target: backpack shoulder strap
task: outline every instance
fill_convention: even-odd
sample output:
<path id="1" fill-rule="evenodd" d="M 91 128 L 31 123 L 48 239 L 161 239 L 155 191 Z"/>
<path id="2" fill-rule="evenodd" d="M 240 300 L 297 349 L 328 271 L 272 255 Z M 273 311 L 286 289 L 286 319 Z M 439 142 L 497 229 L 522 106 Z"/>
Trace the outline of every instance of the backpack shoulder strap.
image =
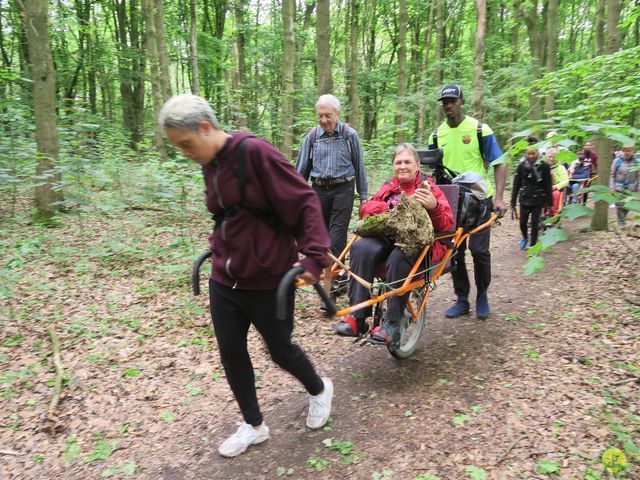
<path id="1" fill-rule="evenodd" d="M 239 204 L 244 204 L 245 200 L 246 172 L 246 154 L 245 156 L 246 145 L 249 139 L 254 137 L 250 136 L 242 139 L 238 146 L 238 150 L 236 168 L 236 175 L 238 180 L 240 197 Z"/>
<path id="2" fill-rule="evenodd" d="M 352 154 L 352 145 L 350 133 L 350 129 L 349 125 L 345 122 L 342 126 L 342 130 L 341 133 L 347 144 L 348 149 L 350 154 Z M 352 159 L 353 161 L 353 157 L 352 155 Z"/>
<path id="3" fill-rule="evenodd" d="M 350 135 L 350 126 L 345 121 L 342 126 L 342 135 L 345 139 L 349 139 Z"/>
<path id="4" fill-rule="evenodd" d="M 317 130 L 318 126 L 312 128 L 308 134 L 309 138 L 309 160 L 311 161 L 313 158 L 313 149 L 315 142 L 316 144 L 317 136 Z"/>
<path id="5" fill-rule="evenodd" d="M 438 132 L 437 128 L 433 131 L 432 136 L 433 144 L 437 150 L 438 146 Z"/>
<path id="6" fill-rule="evenodd" d="M 477 126 L 476 132 L 481 158 L 482 158 L 485 169 L 486 170 L 490 169 L 489 168 L 489 163 L 490 163 L 485 157 L 483 145 L 483 137 L 482 133 L 483 127 L 483 123 L 480 121 L 478 121 Z"/>

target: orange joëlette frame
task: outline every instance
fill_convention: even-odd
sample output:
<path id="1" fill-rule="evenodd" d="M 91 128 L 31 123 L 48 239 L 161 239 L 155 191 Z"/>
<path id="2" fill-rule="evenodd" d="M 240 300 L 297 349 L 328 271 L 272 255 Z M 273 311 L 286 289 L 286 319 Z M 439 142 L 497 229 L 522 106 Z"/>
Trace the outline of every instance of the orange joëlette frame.
<path id="1" fill-rule="evenodd" d="M 440 240 L 448 238 L 452 238 L 452 245 L 448 248 L 428 282 L 426 280 L 428 274 L 415 280 L 413 278 L 424 259 L 430 248 L 430 244 L 424 247 L 402 285 L 397 288 L 391 288 L 386 292 L 361 303 L 337 310 L 336 315 L 341 316 L 348 315 L 354 312 L 379 303 L 389 298 L 404 295 L 414 289 L 423 287 L 427 283 L 427 288 L 417 312 L 414 312 L 410 302 L 407 304 L 411 314 L 416 320 L 421 313 L 426 303 L 427 298 L 431 290 L 429 286 L 429 282 L 438 280 L 455 250 L 463 241 L 471 235 L 491 226 L 497 218 L 497 215 L 492 214 L 489 220 L 468 232 L 463 232 L 462 228 L 458 228 L 454 233 L 436 235 L 435 240 Z M 342 263 L 354 241 L 361 237 L 354 235 L 338 258 Z M 332 277 L 337 276 L 340 268 L 335 262 L 331 268 L 331 273 Z M 305 285 L 303 281 L 298 281 L 297 286 Z"/>

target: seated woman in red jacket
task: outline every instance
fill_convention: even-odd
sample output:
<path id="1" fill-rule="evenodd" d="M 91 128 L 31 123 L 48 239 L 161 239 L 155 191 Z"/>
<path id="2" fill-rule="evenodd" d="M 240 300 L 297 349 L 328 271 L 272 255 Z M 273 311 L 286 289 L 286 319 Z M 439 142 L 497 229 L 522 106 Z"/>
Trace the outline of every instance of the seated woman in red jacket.
<path id="1" fill-rule="evenodd" d="M 434 231 L 439 232 L 453 230 L 455 225 L 452 210 L 442 191 L 436 186 L 432 179 L 422 174 L 416 149 L 410 143 L 403 143 L 396 148 L 393 159 L 393 167 L 394 177 L 383 184 L 377 193 L 361 207 L 360 217 L 383 213 L 397 205 L 402 192 L 415 198 L 427 211 L 433 223 Z M 406 278 L 417 257 L 407 258 L 400 249 L 394 246 L 394 241 L 384 236 L 362 238 L 352 244 L 350 251 L 350 269 L 356 274 L 368 281 L 372 281 L 378 264 L 385 262 L 386 281 L 390 283 Z M 394 297 L 388 300 L 386 313 L 381 326 L 372 331 L 372 339 L 382 342 L 396 341 L 399 334 L 399 324 L 408 299 L 407 295 Z M 370 306 L 343 318 L 334 328 L 335 334 L 343 336 L 357 336 L 369 331 L 365 319 L 372 314 Z M 365 301 L 371 297 L 371 291 L 357 282 L 351 281 L 349 289 L 350 306 Z M 434 264 L 442 258 L 447 248 L 443 243 L 435 242 L 431 249 L 431 260 Z M 431 188 L 424 188 L 421 183 L 427 179 Z"/>

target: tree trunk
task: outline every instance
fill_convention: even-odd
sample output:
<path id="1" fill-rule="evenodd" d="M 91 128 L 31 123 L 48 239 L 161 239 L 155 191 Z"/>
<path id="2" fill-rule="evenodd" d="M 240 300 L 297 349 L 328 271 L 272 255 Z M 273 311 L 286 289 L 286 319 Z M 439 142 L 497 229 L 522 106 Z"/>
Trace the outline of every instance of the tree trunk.
<path id="1" fill-rule="evenodd" d="M 142 128 L 144 104 L 144 80 L 145 60 L 144 55 L 139 55 L 141 51 L 139 21 L 136 0 L 130 0 L 128 12 L 126 0 L 114 0 L 116 27 L 116 40 L 118 48 L 118 64 L 123 124 L 126 130 L 130 135 L 130 146 L 135 149 L 142 138 Z"/>
<path id="2" fill-rule="evenodd" d="M 315 1 L 307 0 L 303 2 L 304 6 L 304 12 L 302 15 L 302 25 L 299 26 L 298 31 L 306 33 L 310 31 L 312 23 L 313 13 L 316 5 Z M 296 65 L 302 65 L 301 61 L 303 57 L 307 39 L 307 35 L 302 35 L 297 39 L 296 56 Z M 303 72 L 301 68 L 297 68 L 294 72 L 294 85 L 302 85 Z"/>
<path id="3" fill-rule="evenodd" d="M 151 75 L 153 111 L 156 119 L 165 100 L 163 97 L 163 91 L 161 83 L 159 43 L 158 33 L 156 27 L 154 8 L 154 0 L 142 0 L 141 5 L 143 18 L 146 29 L 145 44 Z M 161 160 L 166 162 L 168 154 L 164 139 L 164 129 L 159 123 L 154 121 L 154 142 Z"/>
<path id="4" fill-rule="evenodd" d="M 164 101 L 168 100 L 172 95 L 171 81 L 169 71 L 169 59 L 166 36 L 164 25 L 163 0 L 154 0 L 154 20 L 157 39 L 157 45 L 160 73 L 161 89 L 163 100 Z"/>
<path id="5" fill-rule="evenodd" d="M 539 14 L 538 9 L 538 0 L 533 0 L 528 12 L 524 17 L 528 33 L 530 50 L 531 54 L 532 70 L 534 81 L 542 77 L 542 68 L 544 64 L 543 54 L 544 38 L 541 32 L 545 29 L 539 30 L 538 21 Z M 530 96 L 530 105 L 529 118 L 532 120 L 539 120 L 541 117 L 541 112 L 540 95 L 538 89 L 532 88 Z M 543 18 L 546 15 L 543 9 Z"/>
<path id="6" fill-rule="evenodd" d="M 358 44 L 360 5 L 359 0 L 351 0 L 351 18 L 350 41 L 349 88 L 349 95 L 350 111 L 349 122 L 357 131 L 359 128 L 359 86 L 358 82 L 359 60 L 359 55 Z"/>
<path id="7" fill-rule="evenodd" d="M 443 80 L 442 61 L 443 55 L 444 35 L 443 4 L 444 0 L 432 0 L 437 2 L 436 21 L 436 31 L 437 39 L 435 47 L 435 62 L 434 85 L 438 88 L 442 87 Z"/>
<path id="8" fill-rule="evenodd" d="M 619 31 L 619 25 L 621 4 L 620 0 L 608 0 L 607 19 L 607 35 L 606 40 L 607 54 L 615 53 L 619 47 L 620 36 Z M 611 153 L 613 149 L 613 142 L 607 138 L 600 138 L 597 142 L 596 146 L 599 159 L 598 174 L 596 181 L 597 185 L 608 187 L 609 183 L 609 177 L 611 166 Z M 608 229 L 608 218 L 609 206 L 607 202 L 603 201 L 596 201 L 594 207 L 594 214 L 591 222 L 591 226 L 594 230 L 605 231 Z"/>
<path id="9" fill-rule="evenodd" d="M 318 87 L 318 94 L 320 95 L 333 92 L 333 83 L 331 65 L 330 38 L 330 0 L 318 0 L 317 5 L 316 21 L 317 65 Z"/>
<path id="10" fill-rule="evenodd" d="M 599 56 L 603 54 L 605 50 L 605 46 L 604 27 L 605 22 L 606 6 L 607 0 L 597 0 L 597 6 L 595 22 L 594 26 L 595 34 L 595 56 Z"/>
<path id="11" fill-rule="evenodd" d="M 294 103 L 294 96 L 295 92 L 293 80 L 295 64 L 295 28 L 294 24 L 295 10 L 295 0 L 282 0 L 283 42 L 283 60 L 282 83 L 283 96 L 282 115 L 282 128 L 283 136 L 281 150 L 284 156 L 288 159 L 293 159 L 292 145 L 293 143 Z"/>
<path id="12" fill-rule="evenodd" d="M 484 52 L 484 47 L 486 31 L 486 0 L 476 0 L 477 10 L 476 16 L 477 20 L 475 36 L 475 42 L 473 66 L 473 73 L 472 92 L 473 96 L 472 105 L 472 110 L 475 117 L 479 119 L 483 117 L 483 99 L 484 93 L 483 74 Z"/>
<path id="13" fill-rule="evenodd" d="M 558 6 L 559 0 L 548 0 L 547 7 L 547 27 L 546 32 L 547 42 L 546 65 L 546 73 L 550 73 L 556 70 L 558 39 Z M 544 111 L 547 113 L 555 109 L 555 95 L 551 90 L 545 97 L 545 104 Z"/>
<path id="14" fill-rule="evenodd" d="M 237 63 L 236 78 L 234 81 L 234 88 L 233 103 L 235 110 L 233 113 L 233 119 L 238 128 L 243 129 L 247 129 L 247 118 L 245 105 L 244 92 L 246 84 L 246 73 L 245 50 L 246 37 L 245 36 L 246 23 L 245 16 L 245 0 L 236 0 L 235 7 L 236 30 L 235 47 L 235 51 Z"/>
<path id="15" fill-rule="evenodd" d="M 511 36 L 511 64 L 515 64 L 518 60 L 519 32 L 520 26 L 517 21 L 512 25 Z M 517 95 L 514 91 L 509 100 L 509 105 L 512 113 L 511 119 L 514 123 L 518 117 L 517 106 Z M 513 12 L 514 18 L 520 18 L 520 0 L 514 0 L 513 5 Z"/>
<path id="16" fill-rule="evenodd" d="M 611 153 L 613 150 L 613 142 L 607 138 L 599 138 L 596 143 L 596 150 L 599 158 L 598 175 L 595 181 L 596 184 L 607 187 L 609 186 L 609 177 L 611 165 Z M 594 213 L 591 220 L 591 228 L 598 231 L 604 231 L 608 230 L 608 222 L 609 204 L 604 201 L 596 201 L 594 205 Z"/>
<path id="17" fill-rule="evenodd" d="M 366 76 L 363 88 L 363 139 L 369 140 L 374 136 L 376 125 L 376 112 L 374 107 L 376 94 L 372 79 Z M 367 30 L 368 32 L 365 53 L 365 63 L 367 71 L 372 72 L 376 62 L 376 38 L 377 16 L 377 0 L 369 0 L 370 4 L 368 8 L 364 8 L 367 13 Z"/>
<path id="18" fill-rule="evenodd" d="M 39 184 L 35 189 L 35 195 L 36 219 L 47 222 L 60 208 L 60 204 L 55 204 L 63 200 L 60 174 L 56 169 L 59 153 L 59 141 L 56 120 L 55 72 L 49 39 L 48 22 L 47 0 L 16 0 L 22 14 L 30 62 L 30 77 L 33 82 L 33 99 L 38 163 L 36 167 L 36 175 L 39 180 Z"/>
<path id="19" fill-rule="evenodd" d="M 427 24 L 427 28 L 425 28 L 425 37 L 424 48 L 420 70 L 419 79 L 417 85 L 417 95 L 419 103 L 418 108 L 417 131 L 417 136 L 419 144 L 424 143 L 426 130 L 425 126 L 426 114 L 426 108 L 427 102 L 425 92 L 425 87 L 427 83 L 427 70 L 432 36 L 431 34 L 436 0 L 432 0 L 430 4 L 429 15 Z"/>
<path id="20" fill-rule="evenodd" d="M 398 89 L 397 93 L 398 97 L 396 115 L 395 121 L 396 125 L 396 143 L 402 143 L 405 141 L 405 134 L 404 115 L 406 107 L 407 82 L 406 73 L 406 51 L 407 21 L 407 5 L 406 0 L 399 0 L 398 23 L 398 76 L 397 74 Z"/>
<path id="21" fill-rule="evenodd" d="M 620 34 L 619 24 L 622 5 L 621 0 L 607 0 L 607 37 L 606 41 L 607 49 L 607 53 L 610 54 L 615 53 L 620 48 L 621 32 Z"/>
<path id="22" fill-rule="evenodd" d="M 197 33 L 198 20 L 197 13 L 197 0 L 190 0 L 190 60 L 192 77 L 191 92 L 195 95 L 200 95 L 200 85 L 198 65 Z"/>

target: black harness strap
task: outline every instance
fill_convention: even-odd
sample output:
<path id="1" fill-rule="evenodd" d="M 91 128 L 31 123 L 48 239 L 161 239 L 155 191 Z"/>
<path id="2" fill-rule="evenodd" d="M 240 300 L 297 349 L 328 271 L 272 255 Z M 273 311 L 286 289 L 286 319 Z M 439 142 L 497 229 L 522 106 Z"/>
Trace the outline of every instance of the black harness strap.
<path id="1" fill-rule="evenodd" d="M 247 143 L 250 138 L 255 138 L 254 136 L 250 136 L 241 140 L 238 146 L 235 170 L 236 177 L 238 181 L 240 198 L 239 202 L 232 206 L 213 215 L 214 221 L 218 224 L 242 210 L 245 210 L 255 217 L 263 221 L 272 227 L 277 228 L 281 222 L 278 217 L 273 211 L 263 210 L 249 205 L 246 201 L 246 183 L 247 179 L 246 166 L 246 157 L 245 152 Z"/>

